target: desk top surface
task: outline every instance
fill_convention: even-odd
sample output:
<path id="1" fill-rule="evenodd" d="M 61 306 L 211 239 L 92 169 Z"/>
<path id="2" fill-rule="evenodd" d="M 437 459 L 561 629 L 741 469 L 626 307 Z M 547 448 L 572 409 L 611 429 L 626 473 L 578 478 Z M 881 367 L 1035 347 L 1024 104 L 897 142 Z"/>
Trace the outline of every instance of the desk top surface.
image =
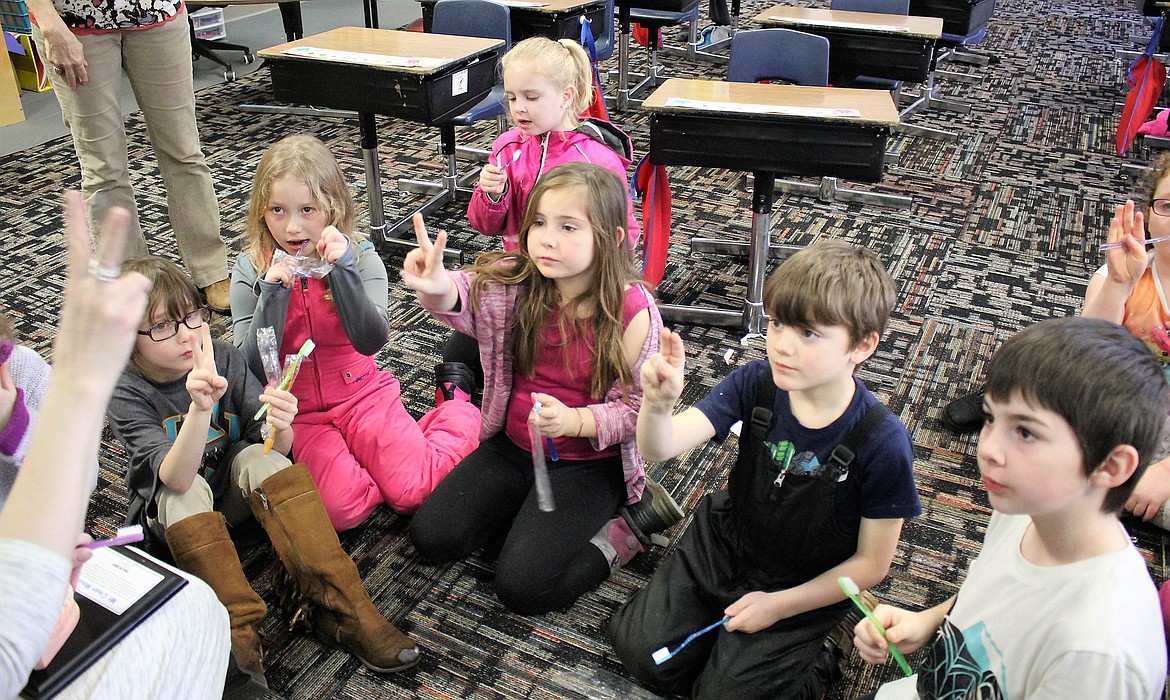
<path id="1" fill-rule="evenodd" d="M 765 10 L 753 18 L 754 23 L 775 27 L 779 26 L 797 28 L 801 26 L 849 29 L 866 32 L 900 34 L 911 36 L 938 39 L 942 34 L 943 19 L 938 17 L 927 17 L 795 7 L 784 5 L 777 5 Z"/>
<path id="2" fill-rule="evenodd" d="M 305 60 L 358 65 L 391 71 L 425 74 L 434 73 L 449 64 L 504 46 L 501 40 L 357 27 L 341 27 L 329 31 L 260 50 L 257 55 L 268 60 Z M 402 65 L 394 59 L 420 59 L 420 65 Z M 391 59 L 389 63 L 378 61 L 379 57 Z M 288 51 L 305 51 L 299 55 Z"/>
<path id="3" fill-rule="evenodd" d="M 644 110 L 659 113 L 681 113 L 688 112 L 725 115 L 748 114 L 767 120 L 800 119 L 893 126 L 899 123 L 899 114 L 888 91 L 878 90 L 748 83 L 671 78 L 656 90 L 641 104 Z"/>
<path id="4" fill-rule="evenodd" d="M 519 10 L 531 12 L 554 14 L 573 12 L 589 6 L 604 4 L 604 0 L 494 0 L 500 4 L 507 6 L 514 10 Z M 435 5 L 439 0 L 417 0 L 424 5 Z"/>

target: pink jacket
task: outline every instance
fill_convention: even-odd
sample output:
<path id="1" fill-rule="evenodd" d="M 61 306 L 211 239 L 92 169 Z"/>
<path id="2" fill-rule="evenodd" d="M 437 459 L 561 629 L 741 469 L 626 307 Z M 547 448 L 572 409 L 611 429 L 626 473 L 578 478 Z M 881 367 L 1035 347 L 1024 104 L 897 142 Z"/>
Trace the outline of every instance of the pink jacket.
<path id="1" fill-rule="evenodd" d="M 472 308 L 469 303 L 470 275 L 461 271 L 450 272 L 459 293 L 459 303 L 455 311 L 445 312 L 427 309 L 434 317 L 458 331 L 478 339 L 484 382 L 480 439 L 484 441 L 502 430 L 513 385 L 512 354 L 509 349 L 513 325 L 509 322 L 514 309 L 525 288 L 520 285 L 489 284 L 481 295 L 478 307 Z M 635 384 L 624 398 L 620 382 L 615 383 L 606 394 L 602 402 L 588 406 L 597 426 L 597 436 L 591 440 L 593 445 L 598 450 L 620 443 L 628 503 L 639 501 L 645 485 L 644 461 L 637 449 L 636 436 L 637 415 L 642 401 L 640 372 L 643 362 L 659 349 L 659 339 L 662 319 L 653 300 L 649 306 L 651 323 L 648 336 L 632 369 Z"/>
<path id="2" fill-rule="evenodd" d="M 631 163 L 632 145 L 628 136 L 611 123 L 586 118 L 576 131 L 552 132 L 539 137 L 527 137 L 514 127 L 501 135 L 492 143 L 490 162 L 507 168 L 508 184 L 499 201 L 495 203 L 476 183 L 468 208 L 468 217 L 473 228 L 486 235 L 504 235 L 504 250 L 513 251 L 518 248 L 520 227 L 529 195 L 539 177 L 558 165 L 568 162 L 588 162 L 602 166 L 618 174 L 624 182 L 628 181 L 626 170 Z M 631 201 L 629 205 L 628 238 L 632 250 L 640 239 L 641 230 Z"/>

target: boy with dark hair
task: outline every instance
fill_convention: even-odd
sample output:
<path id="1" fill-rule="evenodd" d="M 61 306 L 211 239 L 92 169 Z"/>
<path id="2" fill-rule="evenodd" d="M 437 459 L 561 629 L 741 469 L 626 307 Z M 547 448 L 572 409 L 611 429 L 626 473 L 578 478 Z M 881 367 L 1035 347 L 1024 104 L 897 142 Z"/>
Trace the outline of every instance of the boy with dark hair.
<path id="1" fill-rule="evenodd" d="M 129 521 L 141 524 L 165 539 L 178 566 L 207 582 L 230 613 L 233 660 L 245 681 L 265 687 L 259 631 L 267 607 L 248 582 L 227 528 L 253 516 L 265 529 L 286 571 L 297 603 L 319 638 L 358 657 L 371 671 L 390 672 L 412 667 L 421 658 L 417 645 L 383 618 L 362 586 L 356 566 L 341 547 L 306 466 L 288 460 L 298 400 L 291 393 L 272 386 L 265 388 L 251 375 L 241 352 L 229 343 L 211 340 L 207 309 L 201 306 L 194 282 L 175 264 L 156 256 L 127 260 L 121 269 L 142 274 L 153 283 L 138 338 L 108 408 L 111 427 L 128 452 Z M 270 451 L 265 448 L 257 411 L 267 404 L 265 421 L 274 432 Z"/>
<path id="2" fill-rule="evenodd" d="M 821 241 L 793 255 L 770 276 L 763 296 L 770 319 L 767 331 L 767 358 L 736 369 L 695 406 L 671 415 L 683 388 L 684 352 L 681 337 L 664 329 L 661 350 L 642 366 L 644 397 L 637 421 L 638 448 L 649 461 L 667 460 L 713 438 L 724 441 L 735 423 L 744 421 L 739 458 L 730 475 L 728 490 L 707 495 L 674 553 L 663 561 L 646 588 L 634 595 L 609 623 L 616 653 L 639 681 L 658 691 L 704 698 L 818 698 L 832 677 L 832 660 L 821 653 L 827 636 L 849 610 L 836 578 L 849 575 L 863 589 L 883 580 L 894 555 L 904 519 L 921 512 L 912 475 L 912 447 L 905 428 L 854 375 L 855 368 L 874 353 L 894 302 L 894 283 L 877 258 L 867 250 L 836 241 Z M 727 623 L 659 665 L 651 658 L 656 649 L 675 646 L 693 632 L 726 616 Z"/>
<path id="3" fill-rule="evenodd" d="M 884 605 L 874 611 L 888 633 L 885 640 L 866 619 L 855 627 L 855 641 L 862 658 L 871 663 L 883 662 L 888 642 L 907 654 L 931 643 L 916 675 L 881 686 L 876 698 L 1096 698 L 1150 700 L 1160 697 L 1166 675 L 1166 650 L 1157 595 L 1144 562 L 1116 517 L 1156 449 L 1170 403 L 1159 363 L 1128 330 L 1107 321 L 1074 317 L 1044 321 L 1008 339 L 990 361 L 984 404 L 985 420 L 978 446 L 978 462 L 993 510 L 983 547 L 956 595 L 930 609 L 915 613 Z"/>

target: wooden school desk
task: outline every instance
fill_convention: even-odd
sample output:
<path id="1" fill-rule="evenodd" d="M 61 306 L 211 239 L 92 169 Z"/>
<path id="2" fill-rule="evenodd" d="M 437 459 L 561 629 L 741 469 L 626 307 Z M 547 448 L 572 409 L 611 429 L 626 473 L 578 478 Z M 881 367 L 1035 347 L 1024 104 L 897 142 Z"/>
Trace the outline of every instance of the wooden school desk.
<path id="1" fill-rule="evenodd" d="M 931 127 L 905 124 L 906 118 L 925 109 L 936 107 L 963 114 L 969 113 L 970 105 L 940 98 L 934 85 L 936 48 L 943 30 L 944 21 L 940 17 L 855 12 L 775 6 L 760 13 L 752 20 L 764 26 L 789 28 L 826 37 L 830 43 L 830 82 L 840 84 L 858 75 L 925 84 L 921 94 L 899 113 L 903 121 L 898 130 L 903 132 L 952 142 L 957 140 L 957 134 Z"/>
<path id="2" fill-rule="evenodd" d="M 749 277 L 741 311 L 732 311 L 698 307 L 661 305 L 664 318 L 707 325 L 741 326 L 749 335 L 764 333 L 763 289 L 770 251 L 793 251 L 795 246 L 770 246 L 769 228 L 775 175 L 836 176 L 865 181 L 880 181 L 887 138 L 899 119 L 890 92 L 878 90 L 832 88 L 695 80 L 669 79 L 643 102 L 642 108 L 650 112 L 650 160 L 654 164 L 711 167 L 752 172 L 754 176 L 751 237 L 748 244 L 693 238 L 692 252 L 734 252 L 747 247 Z"/>
<path id="3" fill-rule="evenodd" d="M 351 27 L 344 27 L 262 50 L 258 54 L 269 62 L 274 94 L 280 100 L 358 112 L 369 205 L 371 235 L 377 246 L 414 247 L 413 236 L 400 240 L 402 233 L 412 231 L 409 215 L 388 230 L 384 222 L 375 115 L 379 114 L 434 125 L 461 113 L 482 99 L 496 81 L 496 62 L 504 43 L 499 40 Z M 417 211 L 425 215 L 453 198 L 453 192 L 447 198 L 435 197 Z"/>
<path id="4" fill-rule="evenodd" d="M 565 38 L 580 40 L 581 17 L 586 17 L 590 20 L 593 34 L 596 40 L 605 30 L 603 24 L 605 20 L 605 0 L 494 0 L 510 8 L 513 43 L 535 36 L 543 36 L 556 40 Z M 436 0 L 419 0 L 422 10 L 424 31 L 430 32 Z"/>
<path id="5" fill-rule="evenodd" d="M 779 27 L 797 30 L 825 37 L 830 43 L 829 69 L 831 84 L 861 75 L 917 83 L 926 81 L 932 68 L 935 46 L 942 33 L 943 20 L 936 17 L 922 17 L 795 7 L 779 5 L 766 9 L 752 19 L 763 27 Z"/>

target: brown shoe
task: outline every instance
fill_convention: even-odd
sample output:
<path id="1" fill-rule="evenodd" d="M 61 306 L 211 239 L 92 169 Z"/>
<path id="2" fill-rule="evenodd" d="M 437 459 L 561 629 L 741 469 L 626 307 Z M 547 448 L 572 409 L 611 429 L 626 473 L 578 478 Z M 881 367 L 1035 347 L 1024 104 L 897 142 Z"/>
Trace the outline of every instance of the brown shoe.
<path id="1" fill-rule="evenodd" d="M 185 518 L 165 530 L 165 537 L 177 566 L 201 579 L 209 585 L 229 613 L 232 655 L 236 665 L 251 685 L 266 689 L 259 627 L 266 614 L 266 605 L 251 587 L 244 573 L 236 550 L 227 530 L 223 515 L 217 512 L 204 512 Z"/>
<path id="2" fill-rule="evenodd" d="M 229 279 L 223 279 L 208 286 L 200 289 L 205 299 L 208 308 L 222 315 L 230 315 L 230 291 L 231 283 Z"/>
<path id="3" fill-rule="evenodd" d="M 264 526 L 279 556 L 295 595 L 300 598 L 293 622 L 305 617 L 318 638 L 324 643 L 352 654 L 371 670 L 384 673 L 401 671 L 415 666 L 422 656 L 418 646 L 381 615 L 364 588 L 353 560 L 342 549 L 307 468 L 302 464 L 294 464 L 267 478 L 250 496 L 250 505 L 258 521 Z"/>

